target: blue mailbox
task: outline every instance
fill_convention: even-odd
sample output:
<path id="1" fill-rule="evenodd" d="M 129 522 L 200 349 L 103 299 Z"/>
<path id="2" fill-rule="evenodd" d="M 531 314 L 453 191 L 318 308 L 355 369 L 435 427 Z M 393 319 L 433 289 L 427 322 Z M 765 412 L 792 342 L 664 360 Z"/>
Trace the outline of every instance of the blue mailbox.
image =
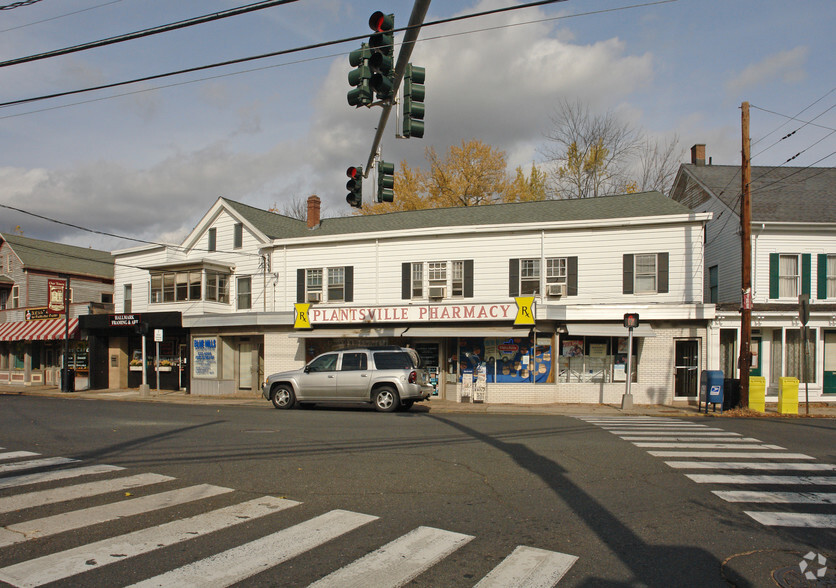
<path id="1" fill-rule="evenodd" d="M 705 370 L 701 372 L 700 386 L 700 390 L 698 402 L 698 412 L 703 401 L 705 402 L 705 412 L 708 413 L 708 404 L 712 403 L 715 413 L 718 403 L 722 414 L 723 409 L 724 385 L 724 375 L 722 370 Z"/>

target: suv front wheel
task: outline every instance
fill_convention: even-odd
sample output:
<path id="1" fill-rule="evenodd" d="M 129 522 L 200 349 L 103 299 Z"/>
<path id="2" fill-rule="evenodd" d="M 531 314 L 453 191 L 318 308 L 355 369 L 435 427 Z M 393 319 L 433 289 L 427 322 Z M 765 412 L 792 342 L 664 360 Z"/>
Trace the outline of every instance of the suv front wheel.
<path id="1" fill-rule="evenodd" d="M 274 387 L 271 399 L 273 406 L 277 409 L 290 409 L 295 403 L 295 395 L 291 386 L 282 384 Z"/>
<path id="2" fill-rule="evenodd" d="M 391 387 L 386 386 L 378 389 L 374 392 L 373 401 L 376 410 L 380 412 L 392 412 L 396 410 L 400 404 L 397 392 Z"/>

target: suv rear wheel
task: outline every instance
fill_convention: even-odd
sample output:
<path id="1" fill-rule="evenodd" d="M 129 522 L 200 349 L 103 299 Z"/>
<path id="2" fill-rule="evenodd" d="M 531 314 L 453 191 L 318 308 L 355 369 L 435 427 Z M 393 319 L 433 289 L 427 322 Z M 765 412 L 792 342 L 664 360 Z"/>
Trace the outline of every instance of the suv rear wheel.
<path id="1" fill-rule="evenodd" d="M 400 403 L 397 392 L 393 388 L 386 386 L 379 388 L 374 392 L 373 401 L 376 410 L 380 412 L 392 412 L 396 410 Z"/>
<path id="2" fill-rule="evenodd" d="M 280 385 L 274 386 L 271 398 L 273 406 L 278 409 L 290 409 L 295 403 L 295 396 L 292 387 L 281 383 Z"/>

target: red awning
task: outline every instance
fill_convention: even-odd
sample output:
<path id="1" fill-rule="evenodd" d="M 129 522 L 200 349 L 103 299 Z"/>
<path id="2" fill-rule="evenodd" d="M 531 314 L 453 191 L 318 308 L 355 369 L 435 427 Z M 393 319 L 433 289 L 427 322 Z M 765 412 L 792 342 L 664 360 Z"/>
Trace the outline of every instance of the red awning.
<path id="1" fill-rule="evenodd" d="M 64 339 L 65 331 L 65 318 L 54 319 L 23 321 L 0 323 L 0 341 L 23 341 Z M 69 337 L 73 338 L 78 332 L 78 318 L 71 318 L 69 322 Z"/>

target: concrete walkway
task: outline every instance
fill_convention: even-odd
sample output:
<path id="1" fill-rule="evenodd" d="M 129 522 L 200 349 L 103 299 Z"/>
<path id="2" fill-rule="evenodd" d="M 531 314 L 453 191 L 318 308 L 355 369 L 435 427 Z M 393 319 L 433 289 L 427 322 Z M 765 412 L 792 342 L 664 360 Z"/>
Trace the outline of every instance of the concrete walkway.
<path id="1" fill-rule="evenodd" d="M 635 405 L 632 410 L 622 411 L 620 405 L 600 404 L 573 404 L 563 403 L 541 404 L 510 404 L 460 403 L 435 397 L 426 402 L 416 404 L 412 410 L 416 412 L 492 414 L 585 415 L 684 417 L 706 417 L 705 412 L 698 412 L 696 404 L 678 402 L 672 405 Z M 64 393 L 54 386 L 24 386 L 0 385 L 0 395 L 18 395 L 123 401 L 208 405 L 232 405 L 271 408 L 270 403 L 262 398 L 260 393 L 228 396 L 195 396 L 181 391 L 151 390 L 149 395 L 141 395 L 138 389 L 96 390 Z M 766 417 L 787 418 L 796 418 L 795 415 L 778 415 L 775 404 L 767 404 L 766 413 L 751 413 L 747 411 L 727 411 L 723 414 L 709 410 L 708 417 L 721 416 L 729 418 L 762 418 Z M 825 418 L 836 418 L 836 404 L 810 403 L 810 417 Z M 799 418 L 807 417 L 805 404 L 802 399 L 799 403 Z"/>

